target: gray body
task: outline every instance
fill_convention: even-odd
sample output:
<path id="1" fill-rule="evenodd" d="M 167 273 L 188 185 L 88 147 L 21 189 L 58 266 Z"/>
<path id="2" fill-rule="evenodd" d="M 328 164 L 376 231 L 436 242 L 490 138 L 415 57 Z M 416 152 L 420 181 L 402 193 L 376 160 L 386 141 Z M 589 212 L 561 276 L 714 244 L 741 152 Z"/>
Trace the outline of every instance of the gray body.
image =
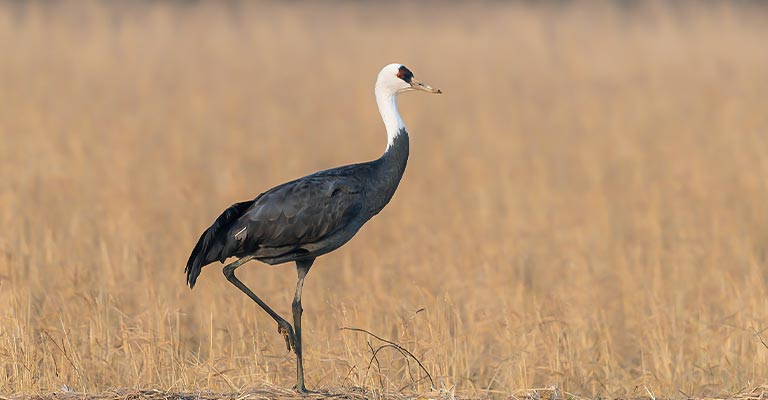
<path id="1" fill-rule="evenodd" d="M 223 267 L 222 271 L 227 280 L 245 294 L 274 319 L 278 326 L 278 332 L 284 337 L 287 349 L 295 351 L 297 363 L 297 380 L 294 388 L 300 393 L 308 393 L 304 380 L 301 318 L 303 311 L 301 301 L 304 280 L 317 257 L 337 249 L 351 239 L 366 222 L 381 211 L 394 195 L 405 170 L 409 152 L 408 134 L 397 109 L 397 94 L 407 91 L 416 90 L 439 94 L 443 92 L 415 79 L 411 71 L 401 64 L 394 63 L 386 66 L 379 72 L 374 90 L 378 107 L 387 132 L 388 144 L 386 152 L 378 160 L 321 171 L 281 185 L 261 194 L 253 200 L 234 204 L 222 213 L 201 236 L 190 256 L 185 269 L 188 285 L 193 288 L 203 266 L 218 261 L 223 262 L 230 257 L 237 258 Z M 292 307 L 293 325 L 274 311 L 236 276 L 235 271 L 241 266 L 254 259 L 273 265 L 292 261 L 296 263 L 297 281 Z"/>
<path id="2" fill-rule="evenodd" d="M 212 225 L 201 236 L 186 265 L 187 281 L 190 287 L 194 285 L 202 267 L 216 261 L 224 262 L 229 257 L 250 257 L 272 265 L 295 261 L 312 261 L 317 257 L 337 249 L 351 239 L 368 220 L 380 212 L 393 196 L 406 167 L 409 150 L 409 140 L 406 130 L 402 129 L 385 153 L 377 160 L 325 170 L 282 184 L 261 194 L 253 200 L 234 204 L 222 213 Z"/>

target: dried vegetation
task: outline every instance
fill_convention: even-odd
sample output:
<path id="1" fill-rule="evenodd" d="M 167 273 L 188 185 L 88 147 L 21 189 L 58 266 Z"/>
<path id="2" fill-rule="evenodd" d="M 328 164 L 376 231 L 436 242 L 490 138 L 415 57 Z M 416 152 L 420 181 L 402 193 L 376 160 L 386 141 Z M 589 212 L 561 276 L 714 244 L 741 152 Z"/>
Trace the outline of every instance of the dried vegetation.
<path id="1" fill-rule="evenodd" d="M 194 292 L 184 286 L 183 266 L 200 232 L 225 207 L 279 183 L 316 170 L 377 157 L 386 142 L 372 96 L 373 77 L 384 63 L 406 62 L 417 77 L 445 90 L 443 97 L 404 95 L 400 106 L 412 135 L 411 161 L 395 200 L 345 248 L 319 260 L 307 278 L 304 294 L 307 384 L 359 396 L 433 394 L 443 396 L 534 396 L 527 388 L 557 388 L 582 397 L 763 396 L 768 374 L 768 216 L 768 10 L 755 3 L 518 3 L 325 4 L 239 3 L 0 2 L 0 343 L 0 392 L 13 397 L 66 389 L 114 398 L 162 398 L 173 392 L 215 397 L 234 392 L 257 399 L 261 389 L 292 386 L 295 366 L 271 320 L 223 278 L 219 266 L 206 267 Z M 295 275 L 293 268 L 252 264 L 242 269 L 242 279 L 282 314 L 289 314 Z M 363 328 L 410 350 L 432 377 L 433 385 L 419 366 L 392 346 L 371 355 L 383 342 L 341 327 Z"/>

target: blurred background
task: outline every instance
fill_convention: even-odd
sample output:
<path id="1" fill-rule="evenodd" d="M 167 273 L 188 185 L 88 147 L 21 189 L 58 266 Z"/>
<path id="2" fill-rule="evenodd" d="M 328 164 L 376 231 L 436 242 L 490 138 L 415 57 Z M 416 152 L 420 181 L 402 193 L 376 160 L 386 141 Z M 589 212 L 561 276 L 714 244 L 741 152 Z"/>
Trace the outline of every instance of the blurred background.
<path id="1" fill-rule="evenodd" d="M 363 387 L 376 393 L 423 393 L 432 385 L 421 369 L 390 348 L 371 354 L 383 342 L 339 327 L 363 328 L 412 350 L 432 375 L 434 387 L 466 396 L 501 396 L 554 386 L 579 396 L 685 396 L 736 395 L 768 383 L 768 144 L 768 9 L 760 2 L 328 2 L 0 2 L 0 302 L 0 392 L 31 393 L 70 388 L 91 393 L 117 387 L 234 392 L 267 385 L 291 387 L 295 364 L 270 318 L 224 279 L 217 264 L 205 268 L 193 292 L 184 285 L 184 264 L 199 235 L 224 208 L 286 181 L 318 170 L 379 157 L 387 141 L 372 93 L 378 69 L 392 61 L 407 65 L 418 79 L 444 90 L 444 96 L 401 95 L 400 108 L 411 135 L 411 159 L 394 201 L 345 247 L 316 261 L 303 290 L 306 385 L 333 390 Z M 239 277 L 282 315 L 289 315 L 296 277 L 293 264 L 273 267 L 252 262 L 242 269 Z"/>

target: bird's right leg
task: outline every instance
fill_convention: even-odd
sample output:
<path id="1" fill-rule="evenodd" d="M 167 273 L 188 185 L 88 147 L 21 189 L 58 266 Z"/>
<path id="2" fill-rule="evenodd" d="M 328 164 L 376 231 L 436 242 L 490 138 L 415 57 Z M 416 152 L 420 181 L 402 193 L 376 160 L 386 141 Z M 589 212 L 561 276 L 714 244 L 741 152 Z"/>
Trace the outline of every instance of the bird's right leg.
<path id="1" fill-rule="evenodd" d="M 284 337 L 288 351 L 296 348 L 296 338 L 292 326 L 272 309 L 237 278 L 234 273 L 236 269 L 256 257 L 252 256 L 246 256 L 226 265 L 223 269 L 223 273 L 229 282 L 230 282 L 247 295 L 272 317 L 278 323 L 278 331 Z"/>
<path id="2" fill-rule="evenodd" d="M 315 259 L 313 258 L 309 260 L 296 261 L 298 277 L 295 295 L 292 305 L 293 320 L 295 331 L 295 345 L 294 350 L 297 356 L 297 382 L 294 388 L 301 393 L 314 393 L 306 389 L 304 381 L 304 375 L 302 353 L 301 320 L 303 311 L 301 303 L 302 292 L 304 280 Z"/>

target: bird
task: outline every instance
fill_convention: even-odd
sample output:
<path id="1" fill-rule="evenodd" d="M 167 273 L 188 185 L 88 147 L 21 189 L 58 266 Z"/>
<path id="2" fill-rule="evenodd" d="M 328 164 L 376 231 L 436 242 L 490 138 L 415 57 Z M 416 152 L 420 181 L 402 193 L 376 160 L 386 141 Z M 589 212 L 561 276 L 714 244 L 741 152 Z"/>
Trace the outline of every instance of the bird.
<path id="1" fill-rule="evenodd" d="M 294 389 L 301 393 L 312 393 L 305 386 L 302 360 L 301 317 L 303 312 L 301 301 L 304 280 L 316 258 L 335 250 L 349 241 L 365 223 L 380 212 L 391 200 L 404 174 L 409 154 L 409 139 L 407 130 L 398 110 L 397 96 L 403 92 L 416 91 L 438 94 L 443 92 L 417 80 L 408 68 L 398 62 L 384 66 L 377 75 L 374 94 L 387 134 L 387 146 L 382 156 L 374 160 L 320 171 L 279 185 L 260 194 L 252 200 L 235 203 L 225 210 L 201 235 L 185 266 L 186 282 L 193 289 L 203 267 L 218 261 L 223 264 L 230 256 L 237 259 L 222 268 L 227 280 L 247 295 L 274 319 L 289 351 L 293 350 L 296 356 L 297 379 Z M 292 307 L 293 325 L 274 311 L 235 275 L 237 268 L 252 260 L 256 260 L 272 265 L 295 262 L 298 277 Z"/>

